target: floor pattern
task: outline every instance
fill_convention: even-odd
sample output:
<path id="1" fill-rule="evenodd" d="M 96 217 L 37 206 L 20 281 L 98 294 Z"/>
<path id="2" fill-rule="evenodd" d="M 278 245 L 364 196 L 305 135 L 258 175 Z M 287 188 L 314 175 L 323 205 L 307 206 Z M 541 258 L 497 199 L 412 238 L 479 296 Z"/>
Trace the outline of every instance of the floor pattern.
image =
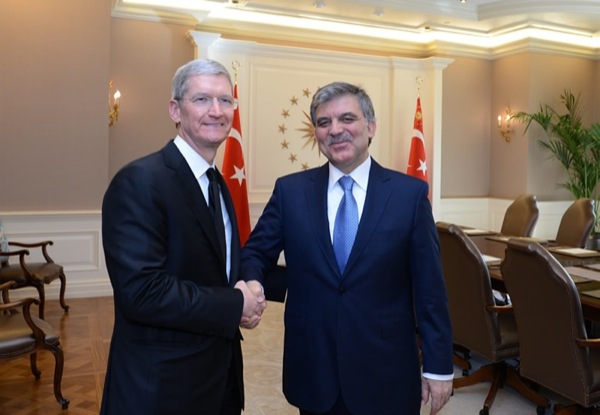
<path id="1" fill-rule="evenodd" d="M 114 316 L 112 297 L 101 298 L 69 299 L 70 311 L 64 314 L 57 301 L 47 301 L 46 319 L 60 334 L 65 356 L 65 367 L 62 385 L 64 396 L 70 400 L 70 409 L 63 411 L 55 400 L 52 389 L 53 357 L 49 352 L 40 352 L 37 359 L 43 376 L 37 382 L 31 374 L 28 357 L 23 357 L 9 361 L 0 362 L 0 415 L 98 415 Z M 254 330 L 243 330 L 244 339 L 243 343 L 247 402 L 244 415 L 296 415 L 298 411 L 287 403 L 281 391 L 281 369 L 283 334 L 283 303 L 270 302 L 259 327 Z M 440 415 L 478 414 L 490 384 L 482 384 L 456 391 Z M 533 406 L 508 388 L 504 388 L 499 393 L 491 412 L 495 415 L 513 415 L 536 413 Z M 429 414 L 429 407 L 423 407 L 422 415 Z"/>

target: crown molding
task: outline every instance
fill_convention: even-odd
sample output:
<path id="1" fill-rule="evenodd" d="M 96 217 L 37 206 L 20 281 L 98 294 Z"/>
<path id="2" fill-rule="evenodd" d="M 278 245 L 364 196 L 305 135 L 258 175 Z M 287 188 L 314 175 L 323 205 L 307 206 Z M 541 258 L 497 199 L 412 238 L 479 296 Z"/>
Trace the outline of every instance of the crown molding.
<path id="1" fill-rule="evenodd" d="M 460 30 L 453 28 L 435 27 L 405 29 L 386 25 L 366 25 L 361 22 L 339 21 L 327 21 L 329 28 L 337 25 L 347 32 L 339 33 L 332 31 L 294 27 L 286 23 L 293 19 L 301 27 L 312 20 L 303 16 L 275 15 L 263 12 L 258 14 L 273 23 L 266 24 L 230 19 L 229 16 L 256 16 L 256 12 L 246 12 L 244 8 L 224 5 L 224 12 L 213 14 L 209 11 L 189 11 L 122 4 L 122 0 L 116 0 L 112 10 L 112 17 L 185 25 L 200 31 L 211 31 L 227 37 L 241 39 L 259 39 L 264 42 L 319 48 L 333 47 L 337 50 L 348 50 L 377 55 L 402 56 L 421 58 L 440 55 L 470 57 L 491 60 L 519 53 L 536 52 L 582 57 L 588 59 L 600 59 L 600 38 L 591 33 L 566 27 L 548 26 L 545 22 L 525 21 L 487 33 L 471 30 Z M 505 2 L 493 2 L 479 7 L 499 8 L 498 3 L 520 3 L 519 0 L 505 0 Z M 561 34 L 557 41 L 535 36 L 557 32 Z M 583 6 L 593 7 L 595 1 L 575 1 Z M 386 1 L 379 1 L 374 3 L 385 5 Z M 360 28 L 364 35 L 356 34 Z M 495 10 L 496 15 L 502 12 Z"/>

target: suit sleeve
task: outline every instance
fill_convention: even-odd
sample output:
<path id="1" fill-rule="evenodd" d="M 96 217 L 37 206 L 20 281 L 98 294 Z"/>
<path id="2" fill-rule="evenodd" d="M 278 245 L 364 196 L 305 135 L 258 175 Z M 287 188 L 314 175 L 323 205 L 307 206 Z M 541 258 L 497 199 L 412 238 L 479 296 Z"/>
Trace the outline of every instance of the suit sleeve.
<path id="1" fill-rule="evenodd" d="M 233 338 L 237 334 L 243 306 L 243 295 L 239 290 L 219 285 L 216 281 L 214 260 L 210 261 L 202 251 L 207 244 L 204 236 L 196 232 L 193 237 L 185 237 L 190 231 L 186 228 L 182 213 L 185 208 L 183 199 L 173 191 L 173 182 L 164 178 L 164 169 L 157 172 L 147 166 L 130 165 L 119 172 L 112 181 L 104 197 L 102 212 L 102 225 L 103 243 L 107 266 L 114 292 L 115 304 L 127 319 L 146 326 Z"/>
<path id="2" fill-rule="evenodd" d="M 442 272 L 438 237 L 428 197 L 428 186 L 422 186 L 417 201 L 410 247 L 410 270 L 413 280 L 415 307 L 418 329 L 423 355 L 423 372 L 441 375 L 453 374 L 452 355 L 453 351 L 451 327 L 445 285 Z"/>
<path id="3" fill-rule="evenodd" d="M 283 204 L 281 179 L 278 179 L 275 184 L 273 193 L 244 247 L 242 255 L 241 276 L 246 281 L 256 279 L 264 285 L 264 278 L 267 273 L 275 268 L 280 255 L 283 249 Z"/>

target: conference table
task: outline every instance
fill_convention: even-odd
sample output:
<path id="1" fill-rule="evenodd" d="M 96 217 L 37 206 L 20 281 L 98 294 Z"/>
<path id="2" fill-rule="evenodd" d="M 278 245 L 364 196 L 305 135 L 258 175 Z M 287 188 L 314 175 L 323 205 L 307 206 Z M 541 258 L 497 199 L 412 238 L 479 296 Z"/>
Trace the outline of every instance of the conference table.
<path id="1" fill-rule="evenodd" d="M 561 264 L 570 274 L 579 292 L 584 316 L 588 320 L 600 321 L 600 252 L 584 249 L 552 246 L 550 242 L 533 238 L 527 239 L 541 243 Z M 501 292 L 506 292 L 500 267 L 500 263 L 504 256 L 509 237 L 497 233 L 480 231 L 476 232 L 469 232 L 471 228 L 465 228 L 464 231 L 475 244 L 483 255 L 487 262 L 493 288 Z"/>

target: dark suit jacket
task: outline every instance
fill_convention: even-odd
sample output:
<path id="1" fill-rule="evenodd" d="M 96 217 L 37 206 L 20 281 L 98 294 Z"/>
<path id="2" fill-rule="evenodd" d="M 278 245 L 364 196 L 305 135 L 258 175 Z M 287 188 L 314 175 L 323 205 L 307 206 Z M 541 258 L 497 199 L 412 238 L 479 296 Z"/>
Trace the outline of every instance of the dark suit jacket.
<path id="1" fill-rule="evenodd" d="M 424 358 L 424 371 L 438 374 L 453 374 L 451 330 L 439 255 L 439 244 L 428 198 L 428 187 L 426 182 L 383 168 L 373 160 L 364 208 L 355 242 L 344 275 L 340 274 L 334 255 L 328 226 L 327 205 L 328 165 L 277 179 L 273 194 L 242 253 L 242 274 L 245 279 L 261 279 L 284 249 L 288 275 L 288 292 L 284 319 L 285 327 L 283 389 L 289 403 L 311 412 L 324 412 L 333 405 L 340 391 L 350 412 L 363 415 L 418 414 L 420 405 L 420 366 L 416 335 L 417 321 Z"/>
<path id="2" fill-rule="evenodd" d="M 232 288 L 239 275 L 240 244 L 232 201 L 221 177 L 221 187 L 232 225 L 231 279 L 227 281 L 225 259 L 220 251 L 214 225 L 198 182 L 172 140 L 160 151 L 133 162 L 116 174 L 105 195 L 102 212 L 102 234 L 107 266 L 114 292 L 115 306 L 115 324 L 110 350 L 101 414 L 112 415 L 137 414 L 218 414 L 230 363 L 234 362 L 243 402 L 242 370 L 239 326 L 243 305 L 243 294 Z"/>

